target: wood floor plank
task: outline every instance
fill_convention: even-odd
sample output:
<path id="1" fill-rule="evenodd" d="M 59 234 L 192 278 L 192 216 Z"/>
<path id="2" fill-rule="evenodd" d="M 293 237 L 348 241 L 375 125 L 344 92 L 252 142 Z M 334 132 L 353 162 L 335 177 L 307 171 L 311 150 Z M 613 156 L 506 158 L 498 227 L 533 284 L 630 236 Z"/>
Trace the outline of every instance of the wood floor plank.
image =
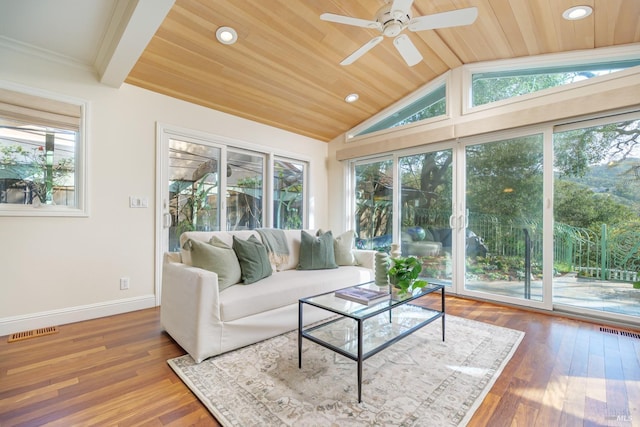
<path id="1" fill-rule="evenodd" d="M 169 367 L 166 360 L 185 353 L 163 330 L 159 323 L 159 309 L 149 309 L 60 327 L 57 334 L 12 343 L 0 338 L 0 426 L 80 425 L 215 426 L 219 424 Z M 635 426 L 640 420 L 640 339 L 603 332 L 593 323 L 478 301 L 447 296 L 447 313 L 458 316 L 524 331 L 524 339 L 470 422 L 469 426 L 567 426 L 598 425 Z M 439 297 L 422 301 L 426 305 L 439 303 Z"/>

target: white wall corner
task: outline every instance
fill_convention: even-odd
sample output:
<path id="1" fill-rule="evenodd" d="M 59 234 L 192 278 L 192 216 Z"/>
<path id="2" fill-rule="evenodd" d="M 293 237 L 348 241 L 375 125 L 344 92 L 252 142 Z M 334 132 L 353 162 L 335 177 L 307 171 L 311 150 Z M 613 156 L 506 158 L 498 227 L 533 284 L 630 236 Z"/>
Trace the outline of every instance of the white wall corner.
<path id="1" fill-rule="evenodd" d="M 0 318 L 0 336 L 41 328 L 55 326 L 72 323 L 129 312 L 144 309 L 151 308 L 156 306 L 156 299 L 154 295 L 145 295 L 136 297 L 94 304 L 72 307 L 61 309 L 4 318 Z"/>
<path id="2" fill-rule="evenodd" d="M 95 65 L 101 83 L 118 88 L 124 81 L 157 30 L 174 4 L 175 0 L 118 0 L 112 17 L 97 55 Z"/>

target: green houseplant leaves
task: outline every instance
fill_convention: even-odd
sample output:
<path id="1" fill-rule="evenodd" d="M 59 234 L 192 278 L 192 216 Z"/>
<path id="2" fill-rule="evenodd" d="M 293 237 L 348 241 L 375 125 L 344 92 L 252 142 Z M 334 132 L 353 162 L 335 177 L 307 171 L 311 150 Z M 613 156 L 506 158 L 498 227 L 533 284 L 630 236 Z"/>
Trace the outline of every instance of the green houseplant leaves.
<path id="1" fill-rule="evenodd" d="M 391 265 L 388 272 L 390 281 L 395 287 L 399 289 L 401 293 L 406 293 L 425 286 L 429 283 L 424 280 L 418 280 L 419 275 L 422 270 L 422 263 L 415 257 L 401 257 L 391 259 Z"/>

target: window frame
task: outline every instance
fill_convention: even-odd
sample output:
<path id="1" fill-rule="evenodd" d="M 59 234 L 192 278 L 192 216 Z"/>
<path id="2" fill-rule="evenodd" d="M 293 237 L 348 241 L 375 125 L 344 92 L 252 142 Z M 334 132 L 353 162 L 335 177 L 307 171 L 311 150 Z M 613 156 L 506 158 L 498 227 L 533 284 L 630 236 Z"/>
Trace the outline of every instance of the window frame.
<path id="1" fill-rule="evenodd" d="M 0 81 L 0 88 L 40 98 L 45 102 L 49 100 L 73 105 L 80 107 L 80 120 L 78 131 L 77 145 L 74 156 L 75 182 L 75 191 L 76 207 L 61 205 L 49 205 L 45 204 L 35 205 L 12 204 L 4 203 L 0 204 L 0 217 L 8 216 L 33 217 L 89 217 L 88 192 L 88 145 L 87 141 L 88 129 L 88 120 L 90 105 L 88 101 L 82 99 L 65 96 L 43 90 L 4 81 Z"/>
<path id="2" fill-rule="evenodd" d="M 462 115 L 488 110 L 499 107 L 529 100 L 554 93 L 558 93 L 579 87 L 591 85 L 595 82 L 615 79 L 629 70 L 637 70 L 640 66 L 631 67 L 620 71 L 564 85 L 554 87 L 477 106 L 473 106 L 473 74 L 485 73 L 532 70 L 547 68 L 592 65 L 630 60 L 639 60 L 640 56 L 635 46 L 622 46 L 592 51 L 581 51 L 557 54 L 550 54 L 531 57 L 493 61 L 483 64 L 471 64 L 462 66 Z"/>
<path id="3" fill-rule="evenodd" d="M 449 119 L 451 118 L 451 70 L 442 75 L 423 86 L 408 96 L 385 109 L 359 124 L 345 133 L 345 142 L 349 143 L 367 138 L 386 134 L 391 132 L 395 132 Z M 445 114 L 428 118 L 415 122 L 404 125 L 379 130 L 365 134 L 359 134 L 400 111 L 433 92 L 439 90 L 441 86 L 444 86 L 445 94 Z"/>

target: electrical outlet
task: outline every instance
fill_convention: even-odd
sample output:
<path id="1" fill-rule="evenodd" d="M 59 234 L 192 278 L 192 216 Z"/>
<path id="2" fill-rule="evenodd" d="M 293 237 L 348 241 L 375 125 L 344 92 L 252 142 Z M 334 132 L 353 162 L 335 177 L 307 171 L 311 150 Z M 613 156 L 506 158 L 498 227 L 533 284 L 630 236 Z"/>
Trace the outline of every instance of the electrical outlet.
<path id="1" fill-rule="evenodd" d="M 130 279 L 126 277 L 124 277 L 120 279 L 120 290 L 128 290 L 130 285 Z"/>

